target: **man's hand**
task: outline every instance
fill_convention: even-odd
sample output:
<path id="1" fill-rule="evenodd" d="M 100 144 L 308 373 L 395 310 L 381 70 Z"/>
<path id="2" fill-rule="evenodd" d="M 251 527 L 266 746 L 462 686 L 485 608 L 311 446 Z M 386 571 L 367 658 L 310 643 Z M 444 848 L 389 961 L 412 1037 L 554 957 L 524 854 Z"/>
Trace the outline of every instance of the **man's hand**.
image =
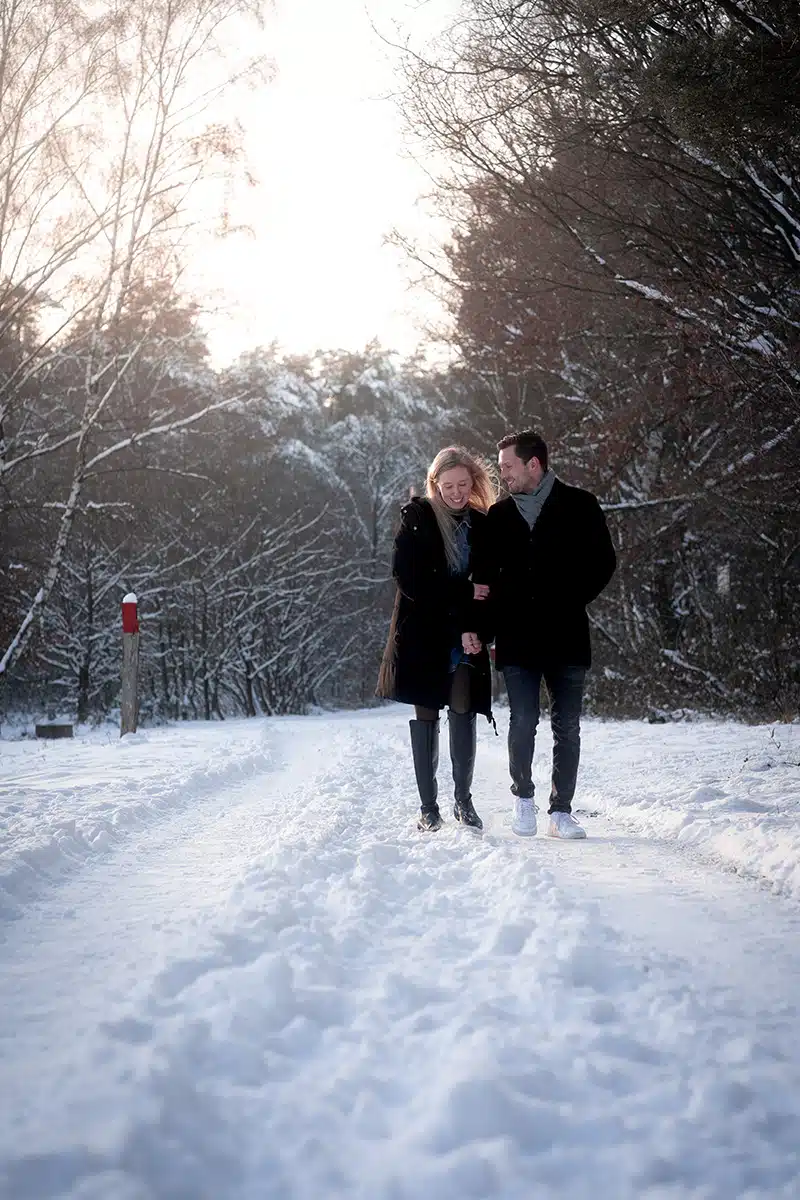
<path id="1" fill-rule="evenodd" d="M 473 584 L 474 592 L 474 600 L 485 600 L 489 595 L 489 586 L 482 584 Z"/>
<path id="2" fill-rule="evenodd" d="M 477 654 L 481 652 L 482 648 L 482 644 L 480 639 L 476 633 L 462 633 L 462 647 L 465 653 L 470 654 Z"/>

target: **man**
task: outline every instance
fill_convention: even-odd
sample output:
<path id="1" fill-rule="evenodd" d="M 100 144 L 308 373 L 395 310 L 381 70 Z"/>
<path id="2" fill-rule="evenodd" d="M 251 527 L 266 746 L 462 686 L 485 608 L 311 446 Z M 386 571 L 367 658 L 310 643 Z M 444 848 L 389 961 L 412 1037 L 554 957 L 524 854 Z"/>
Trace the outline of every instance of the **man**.
<path id="1" fill-rule="evenodd" d="M 548 832 L 550 836 L 573 839 L 587 836 L 571 813 L 580 755 L 580 717 L 585 678 L 591 659 L 587 606 L 606 588 L 616 568 L 616 557 L 602 509 L 593 494 L 561 482 L 549 467 L 547 445 L 535 430 L 507 434 L 498 444 L 500 473 L 510 495 L 489 508 L 486 543 L 491 547 L 488 574 L 495 639 L 495 664 L 504 676 L 510 706 L 509 767 L 515 799 L 512 830 L 520 836 L 535 836 L 537 827 L 531 771 L 540 706 L 540 686 L 543 678 L 549 694 L 554 744 Z"/>

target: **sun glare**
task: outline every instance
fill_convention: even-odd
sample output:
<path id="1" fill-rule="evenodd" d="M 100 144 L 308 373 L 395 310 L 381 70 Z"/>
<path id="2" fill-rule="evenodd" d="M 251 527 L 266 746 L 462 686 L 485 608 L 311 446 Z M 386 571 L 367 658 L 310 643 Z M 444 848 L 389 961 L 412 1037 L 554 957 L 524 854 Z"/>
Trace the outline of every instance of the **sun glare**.
<path id="1" fill-rule="evenodd" d="M 416 202 L 428 184 L 426 172 L 408 157 L 398 114 L 389 94 L 396 85 L 391 52 L 376 31 L 393 34 L 393 23 L 411 20 L 419 7 L 400 0 L 375 0 L 370 11 L 361 0 L 285 0 L 267 20 L 266 48 L 277 69 L 274 81 L 247 98 L 247 111 L 237 115 L 245 128 L 248 162 L 258 182 L 256 188 L 240 189 L 231 201 L 235 224 L 247 224 L 252 232 L 218 240 L 203 254 L 199 273 L 216 309 L 211 343 L 214 357 L 223 362 L 248 347 L 276 340 L 293 353 L 338 347 L 359 349 L 375 336 L 386 346 L 409 354 L 419 343 L 421 325 L 439 313 L 431 298 L 408 286 L 413 273 L 401 252 L 384 242 L 393 227 L 412 230 L 425 220 Z M 453 7 L 452 0 L 429 6 L 425 21 L 442 20 Z"/>

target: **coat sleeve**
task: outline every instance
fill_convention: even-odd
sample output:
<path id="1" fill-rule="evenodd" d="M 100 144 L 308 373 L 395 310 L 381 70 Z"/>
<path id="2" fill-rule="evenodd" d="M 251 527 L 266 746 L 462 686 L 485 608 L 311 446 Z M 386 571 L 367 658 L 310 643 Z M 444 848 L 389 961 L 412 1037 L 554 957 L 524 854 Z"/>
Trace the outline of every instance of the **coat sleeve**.
<path id="1" fill-rule="evenodd" d="M 490 537 L 488 533 L 489 525 L 489 519 L 488 515 L 475 532 L 471 546 L 470 561 L 470 575 L 474 583 L 485 584 L 490 584 L 490 577 L 492 573 L 492 564 L 489 551 L 490 543 Z"/>
<path id="2" fill-rule="evenodd" d="M 488 599 L 478 601 L 474 599 L 474 591 L 470 592 L 469 600 L 462 613 L 461 620 L 462 632 L 476 632 L 486 645 L 494 639 L 494 630 L 493 609 L 491 600 L 492 584 L 495 572 L 491 551 L 492 539 L 489 533 L 490 522 L 488 516 L 481 526 L 480 534 L 476 533 L 471 547 L 470 566 L 470 576 L 472 583 L 489 585 L 490 595 Z"/>
<path id="3" fill-rule="evenodd" d="M 424 549 L 419 514 L 414 512 L 412 506 L 402 510 L 400 527 L 395 538 L 392 565 L 392 574 L 399 589 L 411 602 L 445 608 L 458 613 L 472 598 L 472 584 L 466 579 L 455 577 L 434 567 Z"/>
<path id="4" fill-rule="evenodd" d="M 596 498 L 592 496 L 587 510 L 586 523 L 586 535 L 582 568 L 582 599 L 584 604 L 590 604 L 607 587 L 616 569 L 616 555 L 605 516 Z"/>

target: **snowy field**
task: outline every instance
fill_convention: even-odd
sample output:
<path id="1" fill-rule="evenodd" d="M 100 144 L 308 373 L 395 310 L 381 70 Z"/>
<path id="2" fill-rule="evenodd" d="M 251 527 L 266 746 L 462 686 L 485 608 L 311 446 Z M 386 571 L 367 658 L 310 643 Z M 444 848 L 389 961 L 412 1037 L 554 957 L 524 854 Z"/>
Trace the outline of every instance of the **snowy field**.
<path id="1" fill-rule="evenodd" d="M 660 725 L 587 722 L 577 807 L 590 838 L 576 843 L 512 837 L 505 760 L 506 711 L 498 713 L 499 739 L 481 722 L 474 801 L 487 826 L 483 838 L 448 822 L 438 835 L 418 835 L 406 711 L 395 707 L 358 714 L 182 725 L 119 739 L 106 729 L 65 742 L 0 741 L 0 1196 L 5 1200 L 547 1200 L 746 1200 L 800 1197 L 800 727 L 751 728 L 720 722 Z M 543 794 L 550 744 L 545 734 L 537 751 L 536 778 Z M 447 795 L 446 731 L 439 781 Z"/>

